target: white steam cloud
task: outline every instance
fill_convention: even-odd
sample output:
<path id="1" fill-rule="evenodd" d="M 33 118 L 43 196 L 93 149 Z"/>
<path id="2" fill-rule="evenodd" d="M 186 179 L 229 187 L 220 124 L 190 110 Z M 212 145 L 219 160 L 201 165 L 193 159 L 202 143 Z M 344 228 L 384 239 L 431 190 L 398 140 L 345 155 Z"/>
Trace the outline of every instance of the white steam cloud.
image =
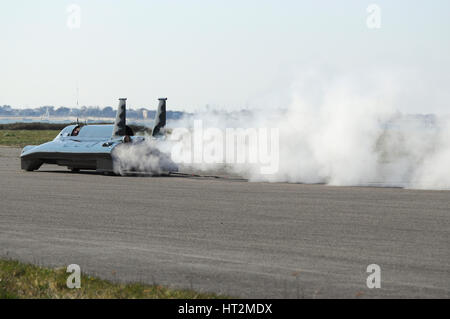
<path id="1" fill-rule="evenodd" d="M 208 110 L 173 123 L 169 126 L 192 128 L 195 119 L 202 119 L 204 127 L 222 128 L 279 128 L 278 169 L 272 174 L 262 174 L 259 163 L 235 164 L 231 163 L 215 164 L 198 162 L 182 166 L 193 170 L 204 171 L 219 170 L 238 175 L 253 181 L 304 183 L 323 183 L 331 185 L 361 185 L 394 186 L 430 189 L 450 188 L 450 171 L 447 164 L 450 160 L 450 122 L 447 116 L 404 115 L 397 110 L 405 91 L 413 96 L 413 91 L 404 90 L 408 83 L 381 73 L 372 73 L 368 75 L 328 77 L 311 72 L 293 86 L 290 104 L 230 113 L 216 110 Z M 163 151 L 168 154 L 170 147 L 177 147 L 177 143 L 186 143 L 185 141 L 173 142 Z M 214 141 L 205 139 L 203 149 Z M 142 161 L 141 153 L 136 153 L 138 162 Z"/>
<path id="2" fill-rule="evenodd" d="M 160 175 L 174 170 L 175 165 L 171 160 L 167 148 L 170 146 L 162 141 L 151 139 L 149 136 L 143 141 L 132 143 L 124 143 L 114 148 L 112 155 L 114 160 L 114 172 L 121 175 L 125 175 L 131 173 L 144 173 L 152 175 Z"/>

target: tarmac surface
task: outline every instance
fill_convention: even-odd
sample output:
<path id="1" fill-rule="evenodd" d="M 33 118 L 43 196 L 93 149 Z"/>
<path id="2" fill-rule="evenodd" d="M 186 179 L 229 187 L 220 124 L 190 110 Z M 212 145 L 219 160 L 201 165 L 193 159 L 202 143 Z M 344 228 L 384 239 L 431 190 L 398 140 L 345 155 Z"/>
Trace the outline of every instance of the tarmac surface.
<path id="1" fill-rule="evenodd" d="M 393 297 L 450 298 L 450 191 L 407 190 L 398 188 L 346 187 L 276 183 L 250 183 L 241 179 L 197 177 L 132 177 L 106 176 L 88 172 L 73 173 L 59 166 L 44 166 L 37 172 L 20 171 L 19 148 L 0 147 L 0 258 L 11 258 L 46 266 L 65 266 L 77 263 L 84 272 L 117 281 L 136 281 L 224 294 L 237 297 L 266 298 L 364 298 Z M 381 288 L 369 289 L 366 284 L 369 264 L 378 264 L 381 270 Z"/>

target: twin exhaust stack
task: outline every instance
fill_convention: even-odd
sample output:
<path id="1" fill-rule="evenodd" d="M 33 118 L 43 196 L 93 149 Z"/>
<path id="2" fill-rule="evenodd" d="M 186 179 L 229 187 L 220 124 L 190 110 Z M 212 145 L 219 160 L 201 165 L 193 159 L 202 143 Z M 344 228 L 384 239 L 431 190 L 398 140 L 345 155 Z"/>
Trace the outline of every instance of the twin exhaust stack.
<path id="1" fill-rule="evenodd" d="M 125 136 L 127 131 L 126 124 L 126 98 L 119 98 L 119 103 L 116 115 L 113 131 L 113 137 L 121 136 Z M 156 136 L 162 134 L 161 130 L 165 127 L 166 123 L 166 104 L 167 98 L 158 98 L 159 102 L 157 111 L 155 115 L 153 128 L 152 131 L 152 136 Z"/>

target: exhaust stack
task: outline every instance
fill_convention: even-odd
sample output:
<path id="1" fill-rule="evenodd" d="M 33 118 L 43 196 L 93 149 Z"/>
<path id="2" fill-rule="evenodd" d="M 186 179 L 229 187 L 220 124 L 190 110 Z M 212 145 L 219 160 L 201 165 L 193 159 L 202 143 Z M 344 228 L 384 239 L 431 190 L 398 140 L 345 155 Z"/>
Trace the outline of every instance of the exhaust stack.
<path id="1" fill-rule="evenodd" d="M 116 117 L 113 130 L 113 136 L 125 136 L 126 134 L 126 102 L 127 98 L 119 98 L 119 103 L 116 115 Z"/>
<path id="2" fill-rule="evenodd" d="M 165 127 L 166 123 L 166 102 L 167 98 L 159 98 L 159 103 L 157 111 L 155 115 L 154 124 L 154 126 L 152 130 L 152 136 L 162 135 L 164 133 L 160 131 Z"/>

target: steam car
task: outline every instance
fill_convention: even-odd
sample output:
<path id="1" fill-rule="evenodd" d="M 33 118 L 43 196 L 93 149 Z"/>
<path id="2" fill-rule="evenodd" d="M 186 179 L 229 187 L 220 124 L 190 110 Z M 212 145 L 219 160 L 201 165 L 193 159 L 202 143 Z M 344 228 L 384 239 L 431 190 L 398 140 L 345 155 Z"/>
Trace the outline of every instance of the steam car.
<path id="1" fill-rule="evenodd" d="M 117 160 L 115 157 L 115 150 L 126 145 L 142 143 L 148 138 L 157 139 L 163 136 L 164 129 L 166 122 L 166 98 L 160 98 L 151 135 L 146 137 L 140 136 L 134 136 L 134 132 L 130 127 L 126 125 L 126 98 L 120 98 L 114 125 L 70 125 L 66 127 L 56 136 L 54 140 L 40 145 L 29 145 L 24 147 L 20 156 L 22 169 L 28 171 L 38 170 L 44 164 L 52 164 L 65 166 L 72 171 L 87 170 L 94 170 L 105 173 L 117 173 Z M 157 149 L 150 149 L 148 153 L 159 158 L 161 164 L 159 171 L 164 173 L 177 172 L 179 167 L 171 160 L 169 156 L 161 152 Z M 126 169 L 133 171 L 133 166 Z"/>

